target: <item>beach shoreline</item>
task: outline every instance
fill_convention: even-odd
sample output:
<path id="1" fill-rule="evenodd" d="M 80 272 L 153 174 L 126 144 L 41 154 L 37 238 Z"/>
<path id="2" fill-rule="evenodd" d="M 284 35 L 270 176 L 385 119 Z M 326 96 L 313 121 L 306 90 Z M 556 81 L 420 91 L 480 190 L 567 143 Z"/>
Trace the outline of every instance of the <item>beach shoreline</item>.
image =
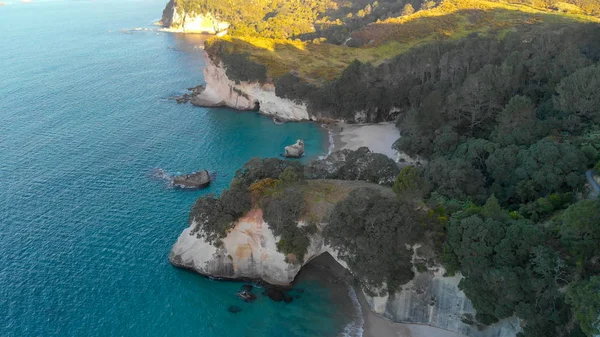
<path id="1" fill-rule="evenodd" d="M 333 300 L 346 316 L 354 318 L 351 322 L 347 323 L 344 330 L 337 336 L 344 337 L 459 337 L 466 337 L 458 333 L 422 324 L 397 323 L 378 315 L 372 311 L 361 289 L 353 285 L 353 276 L 328 254 L 322 254 L 303 267 L 296 280 L 305 279 L 317 280 L 330 289 Z"/>
<path id="2" fill-rule="evenodd" d="M 355 150 L 361 147 L 368 147 L 373 153 L 381 153 L 395 160 L 398 158 L 398 152 L 392 148 L 393 144 L 400 136 L 400 130 L 391 122 L 385 122 L 374 124 L 349 124 L 345 123 L 327 124 L 321 126 L 328 131 L 329 141 L 328 155 L 332 152 L 346 149 Z"/>

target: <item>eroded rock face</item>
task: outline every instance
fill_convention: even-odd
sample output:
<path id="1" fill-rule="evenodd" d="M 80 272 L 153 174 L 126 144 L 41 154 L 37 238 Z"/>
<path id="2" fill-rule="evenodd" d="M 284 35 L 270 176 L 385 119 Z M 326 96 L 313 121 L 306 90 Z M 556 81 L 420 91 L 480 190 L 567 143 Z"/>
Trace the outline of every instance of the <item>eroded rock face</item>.
<path id="1" fill-rule="evenodd" d="M 203 90 L 191 98 L 191 103 L 198 106 L 209 107 L 227 107 L 239 110 L 259 111 L 260 113 L 273 116 L 279 119 L 293 121 L 310 120 L 306 105 L 282 98 L 276 96 L 273 84 L 261 84 L 257 82 L 244 82 L 236 83 L 228 78 L 224 66 L 220 63 L 217 65 L 205 52 L 205 58 L 206 62 L 204 70 L 204 79 L 206 83 Z"/>
<path id="2" fill-rule="evenodd" d="M 170 31 L 176 32 L 193 33 L 219 34 L 227 31 L 230 25 L 228 22 L 221 21 L 210 13 L 208 13 L 201 15 L 187 13 L 179 8 L 178 8 L 176 0 L 170 0 L 163 11 L 163 14 L 160 23 L 163 27 Z"/>
<path id="3" fill-rule="evenodd" d="M 170 259 L 173 264 L 191 269 L 201 274 L 213 277 L 229 279 L 245 278 L 252 279 L 261 279 L 271 284 L 285 286 L 290 285 L 301 268 L 300 264 L 288 264 L 283 254 L 277 251 L 275 236 L 262 217 L 262 210 L 256 208 L 237 221 L 234 228 L 223 241 L 222 247 L 218 248 L 206 242 L 200 234 L 191 234 L 196 224 L 194 223 L 183 231 L 170 253 Z M 326 251 L 321 238 L 315 238 L 311 243 L 309 250 L 306 256 L 307 260 Z"/>
<path id="4" fill-rule="evenodd" d="M 285 286 L 290 285 L 301 268 L 300 264 L 287 263 L 284 255 L 277 251 L 276 244 L 278 240 L 263 219 L 261 209 L 255 209 L 237 221 L 234 227 L 223 241 L 223 245 L 219 249 L 206 242 L 200 234 L 190 234 L 196 223 L 184 230 L 170 253 L 170 260 L 175 265 L 191 269 L 206 276 L 229 279 L 260 279 L 275 285 Z M 470 321 L 476 315 L 472 304 L 466 296 L 457 286 L 462 276 L 443 277 L 444 271 L 442 266 L 430 266 L 426 272 L 419 272 L 414 268 L 415 278 L 403 286 L 399 292 L 381 297 L 371 297 L 365 294 L 370 307 L 374 312 L 395 322 L 423 324 L 475 337 L 514 337 L 520 330 L 518 318 L 507 319 L 488 327 L 480 327 Z M 305 264 L 315 257 L 327 252 L 345 268 L 350 270 L 345 262 L 339 258 L 337 252 L 325 244 L 319 232 L 310 237 L 310 245 L 304 259 Z M 300 221 L 299 226 L 305 225 Z M 320 224 L 321 228 L 327 224 Z"/>

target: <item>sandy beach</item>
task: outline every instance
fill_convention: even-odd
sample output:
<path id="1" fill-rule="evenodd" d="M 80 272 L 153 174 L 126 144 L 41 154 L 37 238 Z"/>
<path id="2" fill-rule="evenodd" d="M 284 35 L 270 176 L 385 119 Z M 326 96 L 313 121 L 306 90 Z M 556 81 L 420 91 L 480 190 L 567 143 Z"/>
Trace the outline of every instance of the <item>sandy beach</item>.
<path id="1" fill-rule="evenodd" d="M 392 147 L 393 143 L 400 137 L 400 130 L 396 127 L 394 123 L 386 122 L 387 123 L 369 124 L 351 124 L 339 123 L 335 125 L 331 125 L 327 126 L 330 131 L 333 135 L 334 151 L 346 149 L 355 150 L 361 147 L 366 146 L 373 152 L 384 154 L 395 160 L 398 153 Z"/>

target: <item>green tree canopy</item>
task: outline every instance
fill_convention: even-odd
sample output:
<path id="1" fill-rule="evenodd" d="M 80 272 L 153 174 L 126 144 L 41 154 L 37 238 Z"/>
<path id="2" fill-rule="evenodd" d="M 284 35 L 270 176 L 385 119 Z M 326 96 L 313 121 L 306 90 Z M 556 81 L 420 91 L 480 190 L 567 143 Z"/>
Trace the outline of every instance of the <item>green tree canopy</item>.
<path id="1" fill-rule="evenodd" d="M 598 95 L 598 88 L 600 88 L 600 66 L 594 65 L 579 70 L 562 80 L 556 89 L 558 96 L 556 101 L 558 109 L 574 114 L 588 120 L 596 122 L 600 122 L 600 95 Z"/>
<path id="2" fill-rule="evenodd" d="M 572 305 L 575 317 L 579 323 L 582 330 L 590 337 L 597 336 L 600 332 L 600 275 L 598 275 L 577 283 L 571 286 L 567 294 L 567 301 Z"/>

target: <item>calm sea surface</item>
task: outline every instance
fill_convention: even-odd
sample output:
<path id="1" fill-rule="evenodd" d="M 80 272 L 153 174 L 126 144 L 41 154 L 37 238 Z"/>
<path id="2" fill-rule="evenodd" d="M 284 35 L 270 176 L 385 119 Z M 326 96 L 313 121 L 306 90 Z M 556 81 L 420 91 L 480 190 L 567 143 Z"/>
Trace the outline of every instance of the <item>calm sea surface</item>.
<path id="1" fill-rule="evenodd" d="M 343 328 L 345 318 L 338 315 L 329 290 L 312 280 L 300 285 L 306 292 L 291 304 L 275 303 L 264 297 L 248 305 L 235 297 L 240 283 L 212 281 L 169 265 L 168 251 L 186 225 L 188 211 L 199 194 L 219 191 L 228 185 L 236 169 L 253 156 L 277 156 L 287 144 L 304 137 L 309 157 L 324 154 L 324 135 L 315 124 L 302 123 L 275 125 L 270 119 L 255 114 L 178 105 L 167 98 L 202 82 L 203 61 L 194 38 L 158 32 L 151 22 L 158 20 L 165 3 L 161 0 L 34 1 L 27 3 L 7 0 L 0 8 L 0 336 L 336 336 Z M 160 176 L 163 170 L 169 174 L 188 172 L 204 168 L 218 173 L 214 184 L 206 191 L 193 192 L 170 189 Z M 231 305 L 242 307 L 242 312 L 233 315 L 226 310 Z"/>

